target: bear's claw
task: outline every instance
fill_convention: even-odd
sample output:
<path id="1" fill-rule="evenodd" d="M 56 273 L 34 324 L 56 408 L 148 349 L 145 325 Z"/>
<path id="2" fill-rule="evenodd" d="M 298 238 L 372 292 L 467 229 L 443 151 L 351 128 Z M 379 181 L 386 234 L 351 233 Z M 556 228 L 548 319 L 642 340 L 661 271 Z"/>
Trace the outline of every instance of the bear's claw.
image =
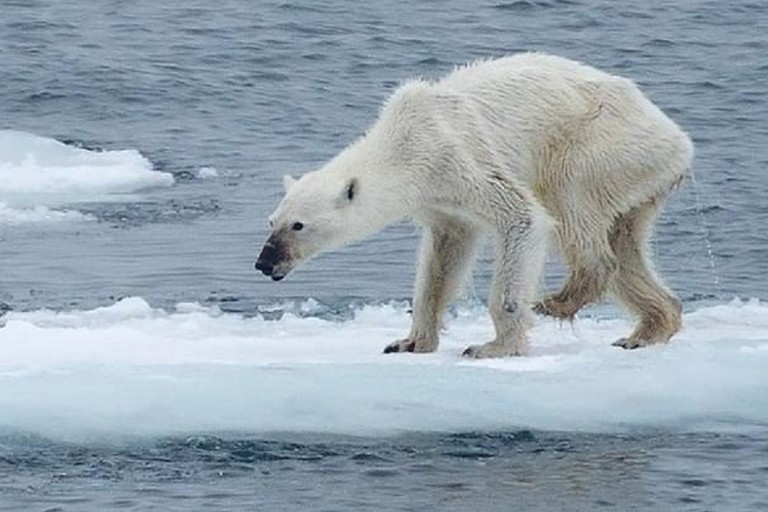
<path id="1" fill-rule="evenodd" d="M 612 346 L 623 348 L 628 350 L 632 350 L 652 345 L 664 343 L 668 340 L 662 338 L 648 339 L 639 338 L 634 336 L 622 338 L 612 343 Z"/>
<path id="2" fill-rule="evenodd" d="M 415 340 L 408 338 L 396 341 L 386 346 L 383 351 L 384 354 L 404 352 L 419 353 L 426 353 L 435 351 L 437 347 L 437 343 L 422 339 L 417 339 Z"/>
<path id="3" fill-rule="evenodd" d="M 400 341 L 391 344 L 385 347 L 383 353 L 388 354 L 388 353 L 407 352 L 414 352 L 415 348 L 415 342 L 413 341 L 407 343 L 403 343 Z"/>
<path id="4" fill-rule="evenodd" d="M 556 297 L 550 297 L 534 305 L 533 310 L 535 313 L 543 316 L 548 316 L 563 320 L 573 320 L 573 319 L 580 308 L 570 302 L 558 300 Z"/>
<path id="5" fill-rule="evenodd" d="M 475 345 L 470 346 L 462 352 L 462 356 L 475 359 L 494 358 L 513 356 L 520 356 L 525 354 L 524 348 L 514 344 L 504 344 L 493 341 L 485 344 Z"/>

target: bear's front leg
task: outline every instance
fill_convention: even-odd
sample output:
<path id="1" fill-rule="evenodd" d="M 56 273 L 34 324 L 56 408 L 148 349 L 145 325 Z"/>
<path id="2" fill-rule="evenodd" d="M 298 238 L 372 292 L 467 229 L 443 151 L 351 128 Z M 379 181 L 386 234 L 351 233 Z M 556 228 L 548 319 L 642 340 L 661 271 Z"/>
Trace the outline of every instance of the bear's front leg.
<path id="1" fill-rule="evenodd" d="M 413 319 L 411 330 L 407 338 L 393 342 L 384 348 L 384 353 L 407 352 L 434 352 L 438 346 L 438 334 L 441 324 L 442 314 L 449 303 L 456 298 L 467 275 L 479 238 L 479 228 L 467 221 L 436 213 L 429 217 L 421 245 L 414 296 Z"/>
<path id="2" fill-rule="evenodd" d="M 547 236 L 551 223 L 547 215 L 535 202 L 524 193 L 512 197 L 518 201 L 511 201 L 501 204 L 505 208 L 496 214 L 497 237 L 494 278 L 488 305 L 496 333 L 495 339 L 487 344 L 469 346 L 462 354 L 474 358 L 489 358 L 525 355 L 527 348 L 527 332 L 533 323 L 533 315 L 530 309 L 543 267 L 545 258 Z"/>

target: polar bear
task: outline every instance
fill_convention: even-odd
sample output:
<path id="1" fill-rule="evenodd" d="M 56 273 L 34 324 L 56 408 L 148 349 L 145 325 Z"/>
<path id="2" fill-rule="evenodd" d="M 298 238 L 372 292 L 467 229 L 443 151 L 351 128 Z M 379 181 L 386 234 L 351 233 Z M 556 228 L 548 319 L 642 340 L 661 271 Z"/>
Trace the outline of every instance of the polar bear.
<path id="1" fill-rule="evenodd" d="M 689 137 L 630 81 L 564 58 L 536 53 L 526 53 L 467 65 L 434 82 L 419 80 L 407 82 L 393 93 L 368 131 L 324 166 L 299 178 L 284 178 L 286 194 L 269 219 L 270 234 L 258 258 L 256 269 L 278 281 L 301 262 L 318 253 L 369 235 L 400 219 L 411 219 L 424 228 L 414 296 L 412 326 L 408 336 L 387 346 L 383 352 L 435 352 L 443 312 L 460 290 L 483 232 L 492 231 L 496 240 L 494 275 L 488 304 L 496 335 L 491 342 L 469 346 L 463 353 L 471 359 L 520 355 L 526 352 L 526 332 L 533 323 L 533 312 L 571 320 L 580 308 L 610 292 L 638 319 L 634 332 L 613 344 L 630 349 L 668 341 L 681 327 L 681 304 L 653 271 L 646 246 L 653 223 L 668 192 L 681 182 L 692 161 L 693 147 Z M 535 301 L 549 240 L 557 244 L 571 273 L 560 291 L 539 302 Z"/>

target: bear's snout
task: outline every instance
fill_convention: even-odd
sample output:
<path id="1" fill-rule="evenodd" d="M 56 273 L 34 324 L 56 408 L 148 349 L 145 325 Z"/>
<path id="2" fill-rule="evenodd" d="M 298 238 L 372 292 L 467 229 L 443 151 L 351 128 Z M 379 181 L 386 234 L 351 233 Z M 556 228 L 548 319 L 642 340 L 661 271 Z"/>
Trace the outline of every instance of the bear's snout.
<path id="1" fill-rule="evenodd" d="M 280 271 L 276 271 L 276 267 L 286 264 L 286 252 L 281 244 L 272 239 L 275 237 L 271 237 L 265 244 L 255 264 L 256 270 L 261 271 L 264 275 L 272 277 L 273 280 L 278 281 L 285 277 L 286 272 Z"/>
<path id="2" fill-rule="evenodd" d="M 255 264 L 256 271 L 261 271 L 265 275 L 269 276 L 273 273 L 274 265 L 261 259 L 258 259 Z"/>

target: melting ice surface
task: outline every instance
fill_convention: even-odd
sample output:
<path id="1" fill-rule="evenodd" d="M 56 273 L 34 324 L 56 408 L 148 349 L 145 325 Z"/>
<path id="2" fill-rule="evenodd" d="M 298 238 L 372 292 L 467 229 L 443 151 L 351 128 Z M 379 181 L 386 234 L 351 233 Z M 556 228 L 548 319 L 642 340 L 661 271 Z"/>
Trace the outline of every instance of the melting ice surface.
<path id="1" fill-rule="evenodd" d="M 144 188 L 173 185 L 174 179 L 170 174 L 154 171 L 150 162 L 136 150 L 93 151 L 66 145 L 56 140 L 14 130 L 0 130 L 0 225 L 87 220 L 88 217 L 74 210 L 61 207 L 67 204 L 107 199 L 110 195 L 131 193 Z"/>
<path id="2" fill-rule="evenodd" d="M 410 317 L 403 305 L 366 306 L 356 312 L 354 318 L 343 322 L 287 313 L 278 320 L 245 317 L 194 304 L 179 304 L 172 313 L 153 308 L 140 298 L 127 298 L 107 307 L 86 311 L 58 312 L 8 312 L 0 329 L 0 428 L 19 429 L 67 439 L 85 436 L 159 435 L 209 431 L 290 431 L 372 435 L 411 431 L 524 428 L 608 432 L 659 428 L 677 431 L 746 430 L 768 426 L 768 305 L 755 301 L 706 306 L 685 314 L 685 328 L 671 344 L 629 352 L 609 346 L 611 341 L 629 332 L 628 320 L 583 318 L 570 325 L 540 319 L 532 332 L 532 350 L 528 357 L 473 362 L 459 357 L 464 345 L 489 339 L 491 328 L 485 309 L 467 307 L 450 319 L 438 353 L 381 355 L 382 346 L 405 333 Z"/>

